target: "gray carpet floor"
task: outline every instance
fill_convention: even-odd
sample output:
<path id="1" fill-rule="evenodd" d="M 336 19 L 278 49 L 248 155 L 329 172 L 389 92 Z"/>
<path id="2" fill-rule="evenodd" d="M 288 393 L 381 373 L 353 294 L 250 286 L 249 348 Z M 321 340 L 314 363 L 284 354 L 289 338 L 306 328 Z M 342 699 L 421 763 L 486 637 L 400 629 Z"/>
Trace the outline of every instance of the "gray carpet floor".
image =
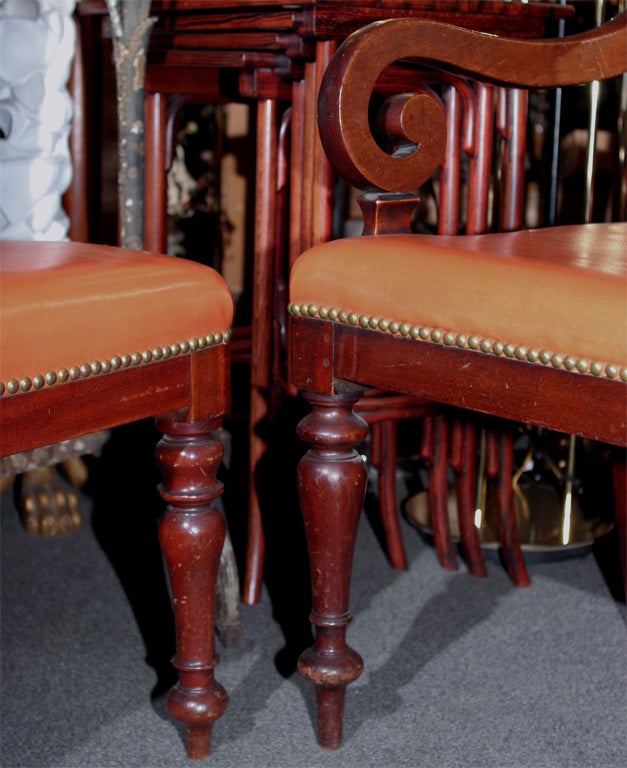
<path id="1" fill-rule="evenodd" d="M 625 638 L 625 606 L 612 597 L 595 556 L 531 564 L 532 588 L 515 589 L 498 563 L 490 561 L 488 579 L 473 578 L 462 566 L 457 573 L 443 572 L 429 543 L 404 523 L 410 570 L 393 572 L 365 515 L 359 532 L 352 592 L 353 619 L 348 639 L 365 659 L 365 672 L 347 693 L 344 744 L 338 752 L 325 752 L 315 743 L 312 690 L 295 673 L 285 633 L 291 615 L 296 628 L 308 605 L 277 605 L 279 591 L 265 589 L 260 605 L 241 608 L 242 636 L 237 647 L 219 648 L 221 659 L 216 676 L 229 691 L 230 707 L 215 726 L 211 756 L 197 764 L 227 768 L 416 768 L 623 768 L 627 763 L 627 656 Z M 141 535 L 111 513 L 114 523 L 107 533 L 97 503 L 84 496 L 85 522 L 78 534 L 52 539 L 26 535 L 9 496 L 5 494 L 1 518 L 2 592 L 1 767 L 6 768 L 171 768 L 194 765 L 186 759 L 180 734 L 167 715 L 163 695 L 171 643 L 171 618 L 165 608 L 153 524 L 144 535 L 147 557 L 142 557 L 141 541 L 130 550 L 116 545 Z"/>

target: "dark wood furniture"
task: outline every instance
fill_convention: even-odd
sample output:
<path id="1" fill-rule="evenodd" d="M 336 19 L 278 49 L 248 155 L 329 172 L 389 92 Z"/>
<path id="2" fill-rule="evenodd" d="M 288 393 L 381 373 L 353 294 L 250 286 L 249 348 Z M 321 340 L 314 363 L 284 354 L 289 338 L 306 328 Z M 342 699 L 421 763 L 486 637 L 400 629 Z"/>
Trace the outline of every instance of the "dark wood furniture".
<path id="1" fill-rule="evenodd" d="M 315 129 L 315 106 L 320 80 L 329 59 L 339 42 L 362 24 L 388 17 L 423 17 L 458 23 L 472 28 L 530 38 L 546 36 L 552 21 L 569 16 L 573 8 L 542 3 L 472 2 L 417 0 L 354 3 L 343 0 L 318 0 L 294 3 L 224 0 L 212 3 L 181 0 L 153 4 L 152 13 L 158 17 L 151 38 L 147 67 L 146 150 L 146 247 L 162 251 L 166 232 L 164 159 L 170 158 L 172 128 L 182 97 L 217 102 L 245 100 L 256 108 L 256 149 L 252 319 L 252 329 L 236 329 L 234 356 L 249 356 L 251 365 L 248 549 L 243 593 L 245 602 L 256 603 L 260 596 L 264 558 L 263 522 L 256 477 L 266 446 L 266 434 L 286 386 L 285 375 L 276 364 L 281 355 L 279 338 L 285 336 L 285 318 L 274 309 L 283 306 L 288 271 L 301 250 L 332 237 L 333 177 Z M 397 568 L 407 567 L 397 519 L 394 490 L 395 466 L 395 416 L 428 412 L 426 404 L 368 401 L 362 404 L 377 437 L 381 506 L 391 562 Z M 477 221 L 482 209 L 476 208 Z"/>
<path id="2" fill-rule="evenodd" d="M 315 128 L 315 105 L 321 77 L 334 50 L 347 35 L 364 24 L 388 17 L 421 17 L 457 23 L 475 29 L 530 39 L 557 33 L 557 20 L 571 16 L 573 7 L 546 3 L 492 2 L 484 0 L 383 0 L 365 0 L 359 3 L 342 0 L 312 0 L 287 3 L 276 0 L 152 0 L 151 15 L 157 19 L 151 34 L 146 71 L 146 119 L 145 248 L 165 252 L 167 235 L 166 172 L 172 160 L 173 136 L 180 107 L 191 100 L 207 103 L 245 102 L 254 107 L 256 152 L 251 327 L 235 327 L 232 347 L 233 359 L 251 362 L 248 542 L 243 592 L 244 602 L 255 603 L 260 599 L 265 554 L 263 524 L 258 488 L 258 467 L 266 450 L 266 436 L 287 387 L 281 339 L 286 338 L 285 289 L 289 268 L 303 249 L 332 237 L 333 203 L 333 177 Z M 400 569 L 407 565 L 397 520 L 394 490 L 396 417 L 428 411 L 428 405 L 397 400 L 386 403 L 370 399 L 362 402 L 362 410 L 373 426 L 375 458 L 379 466 L 379 495 L 391 564 Z M 84 0 L 77 9 L 88 39 L 93 42 L 98 33 L 94 29 L 107 9 L 104 0 Z M 477 198 L 483 197 L 490 154 L 479 149 L 476 156 Z M 490 118 L 492 92 L 486 89 L 477 105 L 477 127 Z M 450 186 L 450 207 L 440 215 L 448 228 L 456 226 L 455 187 Z M 485 205 L 475 205 L 471 232 L 485 230 Z M 520 213 L 520 197 L 510 200 L 510 210 Z"/>
<path id="3" fill-rule="evenodd" d="M 440 167 L 446 144 L 444 109 L 435 94 L 420 90 L 380 104 L 377 123 L 369 121 L 381 75 L 390 65 L 402 66 L 406 74 L 414 67 L 429 67 L 467 77 L 471 88 L 477 81 L 520 88 L 564 86 L 612 77 L 627 70 L 626 13 L 599 29 L 563 40 L 529 41 L 499 38 L 420 19 L 392 20 L 366 27 L 348 38 L 329 63 L 321 88 L 319 126 L 324 146 L 334 166 L 351 184 L 369 190 L 363 197 L 369 236 L 332 241 L 311 248 L 297 258 L 290 281 L 289 380 L 312 406 L 297 431 L 309 448 L 299 467 L 298 482 L 310 556 L 316 645 L 300 657 L 299 672 L 318 689 L 318 741 L 328 749 L 340 746 L 345 688 L 362 672 L 362 658 L 346 644 L 351 561 L 366 483 L 365 467 L 356 447 L 364 440 L 368 427 L 353 409 L 367 387 L 382 388 L 443 403 L 464 414 L 471 410 L 498 419 L 501 436 L 494 460 L 496 471 L 511 479 L 509 419 L 612 444 L 616 449 L 615 498 L 622 557 L 626 557 L 624 448 L 627 444 L 627 353 L 624 330 L 626 283 L 627 223 L 608 223 L 472 236 L 397 234 L 410 232 L 410 213 L 416 192 Z M 503 542 L 511 542 L 514 526 L 510 483 L 503 483 L 497 505 Z M 396 152 L 386 149 L 385 137 L 392 137 Z"/>
<path id="4" fill-rule="evenodd" d="M 167 507 L 160 524 L 160 541 L 169 572 L 175 617 L 177 649 L 173 663 L 179 673 L 179 681 L 169 694 L 170 713 L 185 727 L 189 757 L 201 758 L 209 752 L 212 724 L 227 708 L 227 694 L 215 680 L 214 621 L 216 578 L 225 531 L 224 520 L 214 504 L 223 491 L 217 475 L 224 449 L 215 433 L 230 405 L 230 366 L 229 345 L 233 307 L 229 290 L 220 275 L 208 267 L 172 257 L 81 243 L 4 242 L 0 247 L 1 288 L 0 317 L 0 447 L 2 457 L 155 416 L 162 435 L 156 454 L 165 479 L 158 489 Z"/>

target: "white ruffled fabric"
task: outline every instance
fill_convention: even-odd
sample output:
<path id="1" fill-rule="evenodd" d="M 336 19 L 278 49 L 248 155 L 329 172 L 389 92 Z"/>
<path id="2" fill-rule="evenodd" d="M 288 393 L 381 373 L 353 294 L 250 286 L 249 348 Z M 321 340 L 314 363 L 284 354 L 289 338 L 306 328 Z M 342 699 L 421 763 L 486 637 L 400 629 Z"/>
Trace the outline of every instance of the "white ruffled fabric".
<path id="1" fill-rule="evenodd" d="M 76 33 L 72 16 L 77 0 L 0 0 L 0 155 L 0 238 L 6 240 L 66 240 L 70 222 L 62 207 L 62 196 L 69 186 L 72 176 L 72 166 L 69 143 L 73 105 L 67 87 L 76 46 Z"/>

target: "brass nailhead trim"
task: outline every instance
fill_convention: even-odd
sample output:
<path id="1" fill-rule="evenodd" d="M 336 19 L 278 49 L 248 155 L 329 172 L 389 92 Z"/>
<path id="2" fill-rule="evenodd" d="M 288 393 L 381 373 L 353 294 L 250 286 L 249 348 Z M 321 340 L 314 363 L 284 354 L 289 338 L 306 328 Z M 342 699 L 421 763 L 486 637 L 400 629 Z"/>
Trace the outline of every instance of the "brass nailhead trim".
<path id="1" fill-rule="evenodd" d="M 416 340 L 426 341 L 514 359 L 522 362 L 537 363 L 570 372 L 620 380 L 627 383 L 627 368 L 601 362 L 558 353 L 548 350 L 503 342 L 466 334 L 382 318 L 368 316 L 324 306 L 310 305 L 300 305 L 291 303 L 289 307 L 290 315 L 324 319 L 370 330 L 374 330 Z"/>
<path id="2" fill-rule="evenodd" d="M 6 382 L 0 382 L 0 396 L 17 394 L 21 392 L 27 392 L 33 389 L 39 390 L 43 388 L 84 378 L 92 377 L 131 367 L 136 367 L 170 357 L 189 354 L 197 350 L 230 343 L 232 332 L 229 330 L 223 333 L 219 332 L 202 337 L 190 339 L 183 342 L 134 353 L 114 356 L 110 359 L 77 365 L 37 375 L 20 379 L 10 379 Z"/>

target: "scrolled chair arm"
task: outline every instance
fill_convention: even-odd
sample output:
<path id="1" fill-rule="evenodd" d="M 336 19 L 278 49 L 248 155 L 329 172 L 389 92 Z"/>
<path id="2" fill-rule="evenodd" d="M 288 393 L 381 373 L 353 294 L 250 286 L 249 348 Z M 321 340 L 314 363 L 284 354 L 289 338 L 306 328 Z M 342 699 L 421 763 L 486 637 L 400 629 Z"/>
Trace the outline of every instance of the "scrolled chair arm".
<path id="1" fill-rule="evenodd" d="M 385 70 L 396 62 L 410 60 L 420 65 L 499 85 L 523 88 L 567 86 L 613 77 L 627 71 L 627 11 L 599 27 L 567 38 L 538 40 L 512 40 L 424 19 L 393 19 L 371 23 L 352 34 L 340 47 L 326 70 L 322 83 L 318 106 L 318 122 L 322 143 L 332 165 L 348 182 L 361 189 L 376 188 L 389 192 L 411 192 L 426 182 L 442 162 L 445 145 L 445 117 L 439 100 L 423 86 L 416 94 L 404 94 L 399 99 L 387 102 L 385 120 L 378 127 L 395 137 L 394 146 L 403 145 L 402 151 L 390 152 L 375 137 L 369 125 L 369 110 L 377 82 Z"/>

